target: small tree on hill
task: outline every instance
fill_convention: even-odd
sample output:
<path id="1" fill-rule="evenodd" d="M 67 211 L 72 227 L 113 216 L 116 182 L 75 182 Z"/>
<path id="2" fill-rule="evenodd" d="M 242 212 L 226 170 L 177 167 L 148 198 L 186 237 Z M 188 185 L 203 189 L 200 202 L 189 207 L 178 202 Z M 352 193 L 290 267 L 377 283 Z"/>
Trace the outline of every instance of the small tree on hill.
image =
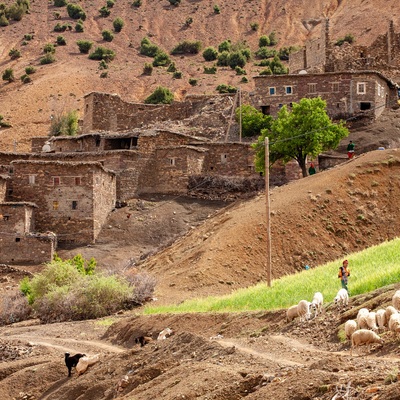
<path id="1" fill-rule="evenodd" d="M 321 152 L 336 148 L 341 140 L 349 134 L 349 133 L 343 122 L 337 124 L 333 123 L 327 114 L 326 109 L 326 102 L 319 97 L 310 99 L 306 98 L 301 99 L 298 103 L 293 103 L 292 107 L 292 111 L 288 111 L 287 107 L 283 106 L 279 112 L 277 117 L 272 124 L 271 129 L 263 129 L 257 141 L 253 146 L 256 150 L 255 162 L 256 170 L 260 172 L 265 172 L 265 148 L 264 143 L 267 136 L 270 142 L 269 151 L 270 149 L 270 166 L 277 161 L 281 160 L 285 163 L 293 159 L 297 161 L 302 171 L 303 176 L 307 176 L 307 170 L 306 165 L 308 156 L 317 157 Z"/>
<path id="2" fill-rule="evenodd" d="M 153 93 L 144 100 L 145 105 L 146 104 L 169 104 L 173 102 L 174 96 L 172 92 L 167 88 L 160 86 L 158 86 Z"/>

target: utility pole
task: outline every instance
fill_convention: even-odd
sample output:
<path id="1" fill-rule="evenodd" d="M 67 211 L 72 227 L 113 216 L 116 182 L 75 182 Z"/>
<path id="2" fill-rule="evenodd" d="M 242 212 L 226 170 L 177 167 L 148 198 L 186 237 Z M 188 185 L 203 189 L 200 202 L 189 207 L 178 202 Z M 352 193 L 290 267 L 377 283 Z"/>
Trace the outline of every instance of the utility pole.
<path id="1" fill-rule="evenodd" d="M 240 88 L 238 89 L 239 95 L 239 130 L 240 142 L 242 142 L 242 110 L 241 105 L 242 107 L 241 94 L 241 90 Z"/>
<path id="2" fill-rule="evenodd" d="M 267 283 L 270 288 L 271 286 L 271 240 L 270 217 L 270 207 L 269 184 L 269 140 L 267 136 L 265 139 L 265 183 L 266 205 L 266 215 L 267 225 L 266 246 L 266 250 L 267 254 L 266 257 L 266 261 Z"/>

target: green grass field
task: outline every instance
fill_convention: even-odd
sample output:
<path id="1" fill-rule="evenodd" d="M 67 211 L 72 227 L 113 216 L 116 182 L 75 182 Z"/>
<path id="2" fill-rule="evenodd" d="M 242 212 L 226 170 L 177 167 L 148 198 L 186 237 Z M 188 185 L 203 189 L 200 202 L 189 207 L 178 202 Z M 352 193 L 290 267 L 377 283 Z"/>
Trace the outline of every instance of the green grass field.
<path id="1" fill-rule="evenodd" d="M 271 310 L 285 308 L 298 303 L 302 298 L 311 301 L 316 290 L 322 292 L 325 303 L 332 301 L 341 285 L 337 275 L 344 258 L 349 260 L 350 275 L 348 285 L 351 295 L 356 295 L 368 292 L 387 285 L 400 282 L 400 238 L 371 247 L 363 251 L 346 255 L 341 259 L 307 270 L 272 281 L 272 286 L 268 287 L 266 283 L 260 283 L 255 286 L 235 291 L 231 294 L 219 297 L 211 297 L 189 300 L 179 305 L 155 307 L 151 306 L 145 307 L 144 314 L 167 313 L 218 312 L 237 312 L 253 310 Z"/>

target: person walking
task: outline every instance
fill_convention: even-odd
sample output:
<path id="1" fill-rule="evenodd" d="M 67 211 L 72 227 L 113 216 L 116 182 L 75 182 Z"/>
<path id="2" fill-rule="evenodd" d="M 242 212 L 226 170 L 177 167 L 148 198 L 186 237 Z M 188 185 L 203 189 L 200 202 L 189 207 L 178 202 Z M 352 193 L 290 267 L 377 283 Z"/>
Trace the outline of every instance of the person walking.
<path id="1" fill-rule="evenodd" d="M 308 171 L 309 175 L 312 175 L 316 173 L 316 171 L 315 167 L 313 163 L 311 163 L 309 168 Z"/>
<path id="2" fill-rule="evenodd" d="M 355 144 L 350 139 L 349 145 L 348 143 L 347 150 L 348 158 L 351 159 L 354 157 L 355 148 Z"/>
<path id="3" fill-rule="evenodd" d="M 346 289 L 349 295 L 350 294 L 347 286 L 348 280 L 349 275 L 350 277 L 350 270 L 348 266 L 348 260 L 344 260 L 341 267 L 339 267 L 339 269 L 338 278 L 342 280 L 341 281 L 342 288 Z"/>

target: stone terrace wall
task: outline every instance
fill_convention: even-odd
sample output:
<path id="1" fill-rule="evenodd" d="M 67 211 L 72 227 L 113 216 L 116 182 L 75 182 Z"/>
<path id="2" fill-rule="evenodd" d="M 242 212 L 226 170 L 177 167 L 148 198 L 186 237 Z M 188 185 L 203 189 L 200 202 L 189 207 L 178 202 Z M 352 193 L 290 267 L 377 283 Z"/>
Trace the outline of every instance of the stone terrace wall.
<path id="1" fill-rule="evenodd" d="M 39 264 L 49 262 L 53 259 L 54 253 L 56 246 L 56 236 L 51 234 L 43 234 L 13 235 L 6 235 L 2 234 L 0 238 L 0 262 L 2 263 L 18 265 L 19 264 Z"/>

